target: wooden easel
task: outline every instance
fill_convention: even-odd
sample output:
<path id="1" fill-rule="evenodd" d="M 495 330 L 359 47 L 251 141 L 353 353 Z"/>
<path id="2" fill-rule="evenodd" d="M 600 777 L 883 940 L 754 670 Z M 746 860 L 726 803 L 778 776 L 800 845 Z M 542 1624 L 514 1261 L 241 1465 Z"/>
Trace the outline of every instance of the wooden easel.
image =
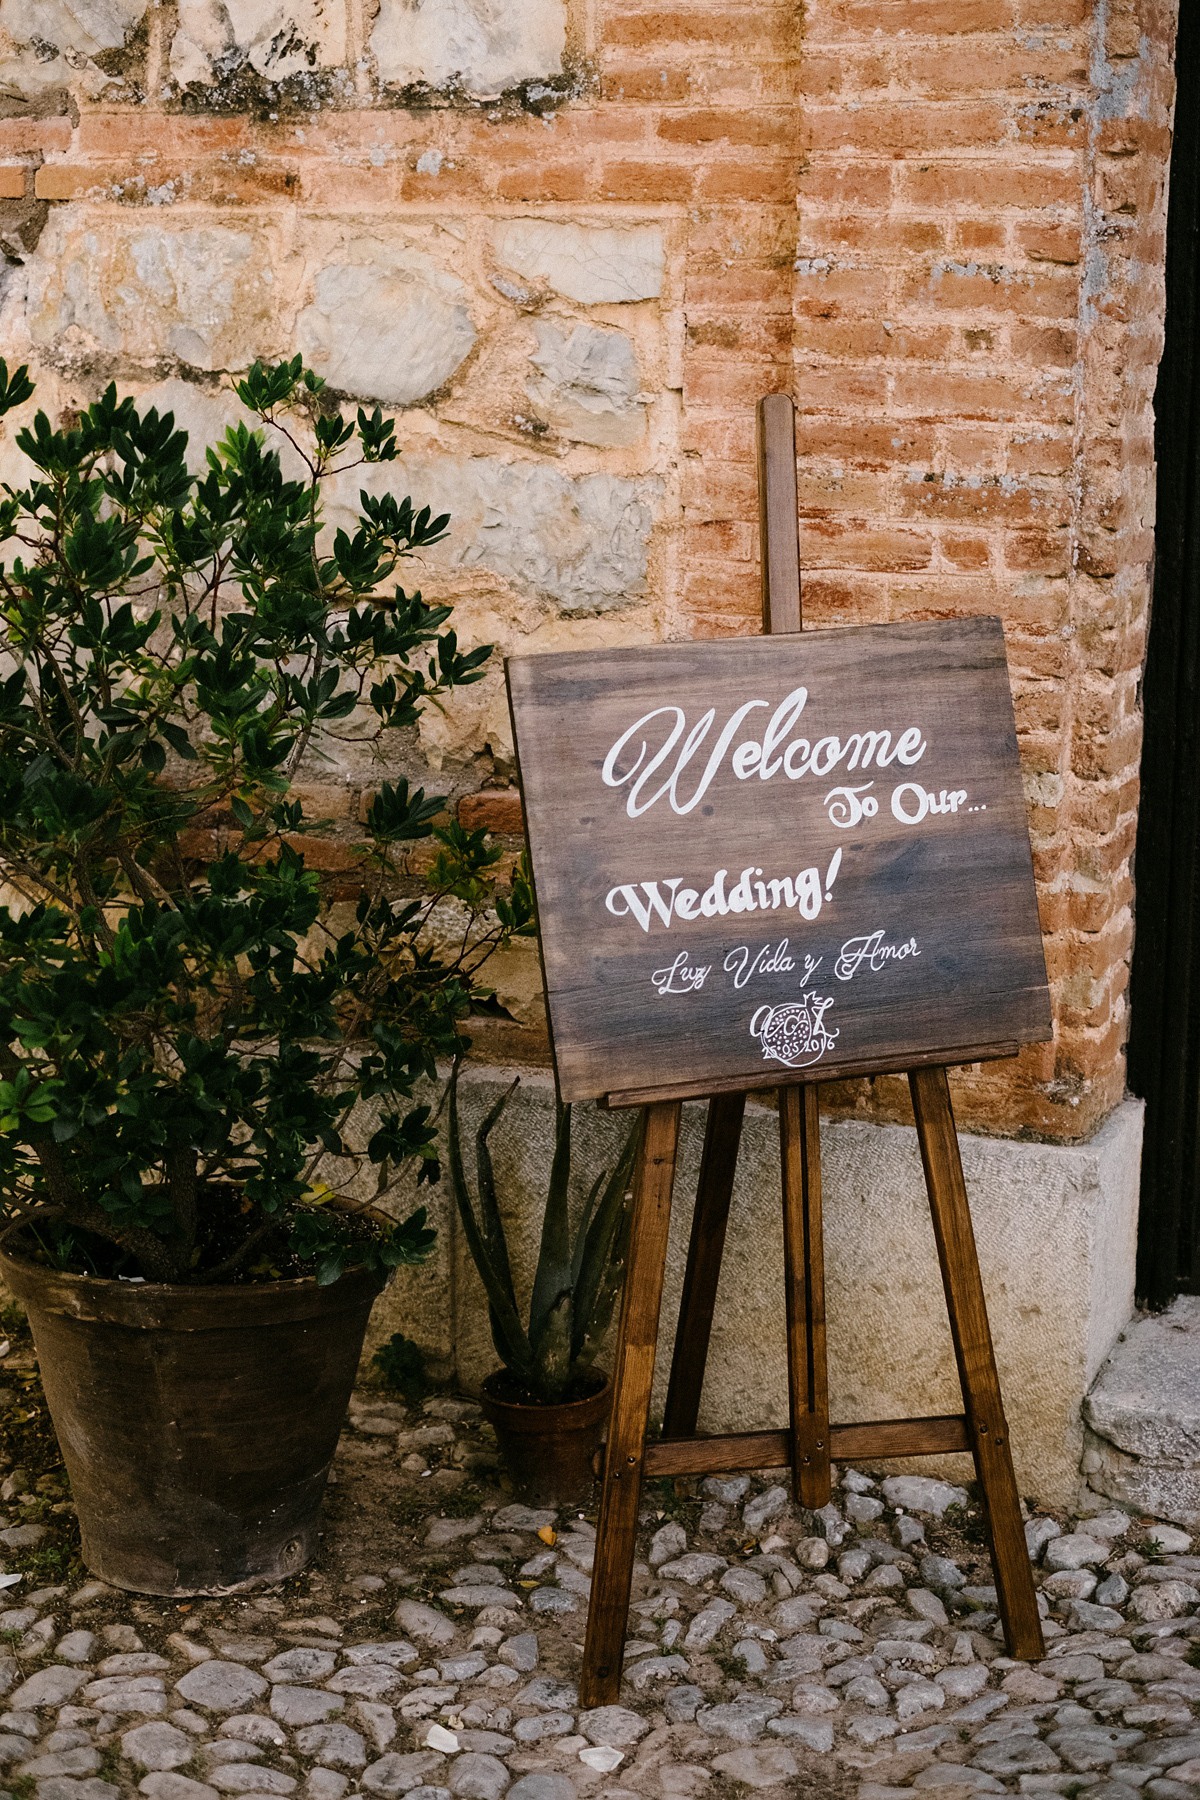
<path id="1" fill-rule="evenodd" d="M 711 1097 L 661 1441 L 646 1443 L 681 1112 L 680 1098 L 612 1093 L 609 1104 L 648 1103 L 634 1180 L 633 1216 L 620 1326 L 580 1694 L 581 1706 L 596 1707 L 618 1701 L 640 1499 L 644 1478 L 790 1466 L 797 1502 L 815 1510 L 831 1500 L 830 1460 L 868 1460 L 969 1450 L 984 1498 L 1000 1614 L 1010 1655 L 1031 1660 L 1045 1653 L 944 1065 L 912 1068 L 908 1076 L 964 1405 L 961 1415 L 845 1425 L 829 1424 L 817 1081 L 801 1079 L 778 1088 L 782 1171 L 790 1429 L 720 1436 L 696 1437 L 695 1433 L 746 1098 L 745 1090 Z M 801 630 L 794 411 L 790 397 L 773 394 L 759 405 L 759 484 L 765 631 L 784 633 Z M 983 1054 L 1012 1054 L 998 1045 Z"/>

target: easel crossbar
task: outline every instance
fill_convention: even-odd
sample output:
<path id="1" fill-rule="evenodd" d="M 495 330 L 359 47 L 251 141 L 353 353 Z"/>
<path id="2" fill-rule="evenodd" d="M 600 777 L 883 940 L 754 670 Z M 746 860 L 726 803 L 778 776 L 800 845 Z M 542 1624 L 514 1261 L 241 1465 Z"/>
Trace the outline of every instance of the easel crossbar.
<path id="1" fill-rule="evenodd" d="M 791 1433 L 783 1429 L 763 1432 L 673 1439 L 646 1446 L 645 1473 L 649 1476 L 677 1476 L 790 1466 L 791 1460 Z M 973 1449 L 964 1414 L 830 1426 L 830 1456 L 837 1461 L 932 1455 Z"/>

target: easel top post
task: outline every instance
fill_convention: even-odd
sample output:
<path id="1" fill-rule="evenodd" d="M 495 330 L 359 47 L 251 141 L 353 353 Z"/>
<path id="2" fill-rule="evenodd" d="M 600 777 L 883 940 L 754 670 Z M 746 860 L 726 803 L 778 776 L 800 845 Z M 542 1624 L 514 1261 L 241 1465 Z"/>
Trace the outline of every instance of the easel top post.
<path id="1" fill-rule="evenodd" d="M 757 421 L 758 482 L 763 620 L 764 634 L 797 633 L 802 629 L 795 436 L 795 408 L 790 396 L 775 393 L 759 400 Z"/>

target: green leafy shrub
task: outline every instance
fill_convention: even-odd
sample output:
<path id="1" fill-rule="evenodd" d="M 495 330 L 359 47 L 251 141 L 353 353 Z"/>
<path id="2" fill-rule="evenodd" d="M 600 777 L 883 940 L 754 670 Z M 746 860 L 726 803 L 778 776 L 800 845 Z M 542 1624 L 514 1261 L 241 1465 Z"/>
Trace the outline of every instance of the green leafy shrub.
<path id="1" fill-rule="evenodd" d="M 416 1082 L 462 1051 L 481 962 L 499 942 L 532 928 L 530 891 L 521 871 L 501 893 L 487 836 L 437 819 L 445 802 L 401 780 L 384 783 L 367 811 L 352 876 L 324 877 L 305 862 L 305 838 L 330 823 L 310 816 L 294 785 L 346 740 L 376 745 L 416 723 L 424 707 L 482 676 L 489 648 L 461 651 L 446 608 L 391 583 L 402 560 L 445 536 L 448 516 L 364 490 L 354 531 L 325 529 L 322 504 L 328 479 L 360 464 L 395 460 L 394 423 L 376 412 L 343 420 L 299 358 L 271 367 L 257 364 L 235 390 L 259 425 L 232 427 L 193 477 L 175 420 L 108 391 L 68 428 L 54 430 L 43 412 L 15 440 L 35 470 L 29 485 L 0 499 L 0 614 L 0 874 L 9 904 L 0 910 L 0 1178 L 5 1218 L 25 1221 L 21 1243 L 67 1267 L 182 1284 L 270 1277 L 312 1269 L 329 1282 L 352 1260 L 378 1266 L 421 1260 L 434 1239 L 421 1208 L 393 1231 L 380 1229 L 318 1181 L 322 1157 L 346 1158 L 339 1179 L 382 1199 L 414 1158 L 437 1176 L 430 1108 L 411 1104 Z M 468 922 L 457 951 L 438 953 L 427 929 L 433 907 L 452 898 Z M 396 851 L 431 836 L 439 847 L 423 888 L 402 874 Z M 0 413 L 31 397 L 28 375 L 0 364 Z M 365 1151 L 346 1141 L 351 1116 L 373 1103 Z M 285 474 L 280 448 L 302 474 Z"/>

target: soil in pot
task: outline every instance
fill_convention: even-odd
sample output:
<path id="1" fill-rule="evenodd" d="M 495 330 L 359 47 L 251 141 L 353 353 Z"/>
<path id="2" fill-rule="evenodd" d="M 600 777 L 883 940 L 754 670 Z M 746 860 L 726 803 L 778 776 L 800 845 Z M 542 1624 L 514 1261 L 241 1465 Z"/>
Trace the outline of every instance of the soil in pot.
<path id="1" fill-rule="evenodd" d="M 326 1288 L 308 1279 L 232 1287 L 190 1287 L 124 1282 L 61 1272 L 15 1255 L 10 1241 L 0 1253 L 0 1278 L 28 1312 L 46 1395 L 79 1515 L 84 1560 L 91 1571 L 114 1585 L 140 1592 L 176 1596 L 233 1592 L 296 1574 L 315 1551 L 322 1496 L 353 1384 L 371 1306 L 384 1277 L 354 1269 Z"/>
<path id="2" fill-rule="evenodd" d="M 602 1371 L 591 1371 L 590 1389 L 579 1398 L 555 1405 L 538 1402 L 503 1369 L 485 1379 L 480 1396 L 484 1414 L 495 1430 L 501 1453 L 516 1490 L 525 1498 L 545 1504 L 572 1505 L 588 1500 L 594 1479 L 593 1459 L 600 1444 L 612 1401 L 608 1376 Z"/>

